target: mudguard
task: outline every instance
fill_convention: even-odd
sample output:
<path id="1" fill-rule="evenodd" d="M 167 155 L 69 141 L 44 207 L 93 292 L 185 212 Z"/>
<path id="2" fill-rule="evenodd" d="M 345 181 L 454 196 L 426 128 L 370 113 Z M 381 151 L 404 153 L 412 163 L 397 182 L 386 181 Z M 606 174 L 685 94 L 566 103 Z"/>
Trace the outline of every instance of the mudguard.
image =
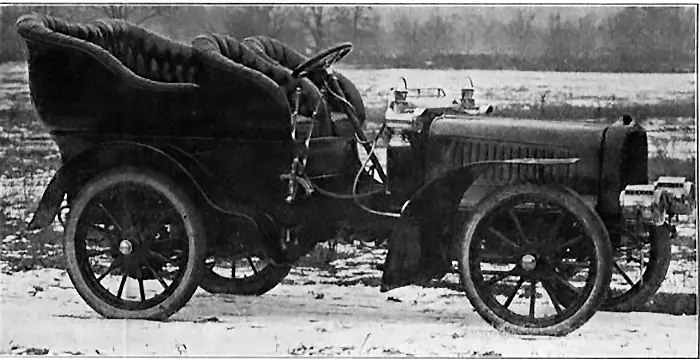
<path id="1" fill-rule="evenodd" d="M 545 159 L 522 158 L 505 160 L 475 162 L 465 166 L 452 169 L 424 184 L 402 207 L 401 216 L 389 239 L 389 248 L 384 268 L 381 291 L 386 291 L 430 279 L 440 277 L 452 270 L 451 257 L 454 215 L 457 211 L 461 198 L 478 177 L 489 169 L 501 165 L 522 165 L 539 167 L 561 165 L 571 165 L 577 162 L 579 158 Z M 543 183 L 548 179 L 542 178 Z"/>
<path id="2" fill-rule="evenodd" d="M 58 213 L 62 202 L 66 194 L 79 190 L 80 186 L 97 173 L 110 167 L 126 164 L 142 164 L 157 168 L 175 177 L 186 178 L 203 200 L 213 208 L 224 213 L 238 215 L 250 218 L 257 212 L 252 206 L 240 201 L 233 201 L 226 198 L 226 193 L 216 180 L 214 176 L 193 158 L 184 151 L 172 145 L 157 146 L 132 141 L 121 140 L 101 143 L 82 152 L 64 163 L 52 178 L 43 194 L 36 211 L 28 226 L 30 230 L 40 229 L 50 224 Z M 94 167 L 97 158 L 109 160 Z"/>

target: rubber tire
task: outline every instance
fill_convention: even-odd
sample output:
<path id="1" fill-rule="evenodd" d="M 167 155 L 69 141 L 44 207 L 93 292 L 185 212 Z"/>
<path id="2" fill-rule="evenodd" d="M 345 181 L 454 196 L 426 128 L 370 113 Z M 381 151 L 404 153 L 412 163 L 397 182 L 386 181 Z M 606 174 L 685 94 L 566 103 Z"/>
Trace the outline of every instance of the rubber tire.
<path id="1" fill-rule="evenodd" d="M 671 236 L 667 228 L 652 227 L 655 233 L 650 233 L 651 251 L 649 265 L 646 269 L 643 275 L 643 281 L 640 287 L 638 282 L 628 291 L 622 295 L 616 298 L 608 297 L 604 303 L 603 310 L 610 311 L 633 311 L 642 307 L 659 289 L 666 277 L 671 261 Z"/>
<path id="2" fill-rule="evenodd" d="M 468 299 L 479 315 L 498 330 L 517 335 L 535 335 L 564 336 L 576 330 L 588 321 L 602 306 L 607 296 L 612 273 L 612 248 L 607 231 L 601 218 L 575 193 L 559 187 L 533 184 L 522 184 L 511 186 L 505 186 L 489 194 L 476 205 L 462 229 L 460 240 L 461 247 L 459 260 L 460 274 Z M 510 323 L 499 317 L 488 307 L 480 296 L 471 278 L 469 260 L 471 239 L 480 221 L 503 202 L 512 197 L 523 194 L 536 195 L 545 198 L 566 208 L 579 218 L 593 236 L 594 243 L 597 254 L 597 276 L 590 295 L 575 314 L 564 321 L 548 327 L 536 328 L 525 327 Z"/>
<path id="3" fill-rule="evenodd" d="M 281 283 L 291 270 L 292 266 L 288 264 L 276 265 L 269 264 L 257 275 L 238 279 L 234 279 L 221 276 L 210 270 L 206 270 L 205 274 L 199 286 L 210 294 L 227 294 L 249 296 L 259 296 L 266 293 Z"/>
<path id="4" fill-rule="evenodd" d="M 175 182 L 160 174 L 148 169 L 129 167 L 120 167 L 101 174 L 89 181 L 81 190 L 73 203 L 64 241 L 64 248 L 69 276 L 78 293 L 92 309 L 107 318 L 162 320 L 166 319 L 184 307 L 196 291 L 205 269 L 206 245 L 205 231 L 196 207 L 193 202 Z M 77 228 L 78 220 L 89 201 L 100 192 L 112 186 L 124 182 L 130 182 L 148 186 L 155 190 L 169 200 L 171 205 L 179 212 L 183 219 L 189 238 L 189 258 L 181 281 L 171 296 L 161 303 L 145 310 L 133 311 L 117 308 L 104 301 L 92 291 L 79 269 L 82 263 L 78 263 L 74 238 Z"/>

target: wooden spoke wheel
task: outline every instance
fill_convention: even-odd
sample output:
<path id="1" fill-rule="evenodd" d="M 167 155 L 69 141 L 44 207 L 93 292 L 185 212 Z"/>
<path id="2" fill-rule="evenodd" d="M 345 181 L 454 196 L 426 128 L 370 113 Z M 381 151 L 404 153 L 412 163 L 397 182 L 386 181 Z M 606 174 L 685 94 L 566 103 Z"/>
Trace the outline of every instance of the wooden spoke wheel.
<path id="1" fill-rule="evenodd" d="M 514 334 L 563 336 L 577 329 L 589 320 L 602 305 L 607 295 L 612 272 L 612 251 L 608 235 L 602 221 L 592 209 L 575 193 L 557 187 L 526 184 L 502 188 L 489 195 L 478 204 L 465 224 L 461 239 L 460 272 L 467 296 L 477 312 L 495 328 Z M 572 300 L 563 304 L 557 293 L 558 288 L 568 288 Z"/>
<path id="2" fill-rule="evenodd" d="M 658 291 L 666 276 L 671 260 L 671 238 L 669 229 L 662 226 L 658 227 L 654 226 L 649 228 L 648 233 L 636 234 L 626 229 L 622 229 L 622 245 L 614 252 L 613 274 L 609 295 L 603 306 L 603 310 L 622 311 L 632 311 L 640 308 Z"/>
<path id="3" fill-rule="evenodd" d="M 213 255 L 208 257 L 206 261 L 206 274 L 199 286 L 211 294 L 227 294 L 257 296 L 266 293 L 278 285 L 288 274 L 292 266 L 287 264 L 274 265 L 264 253 L 245 253 L 237 256 L 225 257 Z"/>
<path id="4" fill-rule="evenodd" d="M 194 204 L 177 184 L 168 178 L 152 171 L 138 168 L 124 167 L 101 174 L 87 183 L 73 201 L 69 215 L 64 245 L 69 276 L 81 297 L 96 311 L 107 318 L 165 319 L 183 307 L 193 295 L 203 274 L 206 246 L 203 228 Z"/>

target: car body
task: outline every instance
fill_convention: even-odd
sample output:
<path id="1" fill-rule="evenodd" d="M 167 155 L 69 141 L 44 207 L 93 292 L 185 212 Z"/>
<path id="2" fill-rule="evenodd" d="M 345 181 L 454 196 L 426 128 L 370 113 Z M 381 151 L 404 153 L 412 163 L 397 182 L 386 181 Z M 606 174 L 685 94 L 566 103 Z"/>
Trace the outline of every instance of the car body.
<path id="1" fill-rule="evenodd" d="M 635 124 L 551 122 L 487 116 L 494 108 L 475 107 L 472 87 L 462 91 L 462 99 L 449 102 L 441 88 L 409 90 L 407 86 L 394 92 L 380 136 L 387 136 L 386 169 L 376 155 L 379 138 L 368 139 L 362 128 L 365 113 L 360 94 L 351 82 L 328 68 L 348 54 L 353 44 L 342 43 L 307 59 L 277 40 L 261 37 L 238 40 L 224 35 L 208 34 L 196 37 L 190 45 L 175 42 L 122 20 L 98 20 L 88 24 L 73 24 L 48 16 L 29 15 L 18 19 L 19 32 L 28 45 L 30 89 L 37 112 L 60 149 L 62 164 L 46 188 L 28 228 L 40 229 L 53 222 L 65 197 L 68 207 L 64 245 L 68 271 L 77 291 L 93 309 L 110 318 L 164 319 L 183 307 L 199 286 L 213 293 L 260 295 L 279 284 L 296 261 L 345 227 L 388 230 L 388 248 L 380 289 L 384 291 L 453 272 L 452 259 L 457 259 L 467 297 L 480 315 L 500 330 L 527 335 L 565 335 L 584 324 L 609 298 L 614 255 L 625 227 L 619 196 L 625 186 L 647 183 L 647 132 Z M 551 277 L 574 282 L 579 268 L 588 268 L 583 292 L 557 282 L 546 289 L 549 296 L 567 303 L 563 312 L 554 299 L 555 313 L 548 321 L 533 317 L 535 294 L 529 295 L 531 315 L 513 318 L 507 305 L 494 304 L 496 293 L 484 288 L 511 275 L 520 275 L 519 286 L 508 294 L 512 300 L 524 281 L 549 286 Z M 233 276 L 235 265 L 228 265 L 233 278 L 224 278 L 205 264 L 210 257 L 246 257 L 254 276 L 240 279 Z M 128 279 L 140 281 L 140 301 L 121 297 Z M 116 295 L 101 283 L 115 268 L 121 279 Z M 485 281 L 494 265 L 507 262 L 515 268 Z M 148 281 L 164 291 L 147 301 L 143 281 Z M 433 104 L 415 105 L 407 96 L 411 91 L 420 99 L 425 93 Z M 657 290 L 660 282 L 646 285 L 643 300 Z M 256 253 L 266 266 L 258 270 L 251 258 Z M 668 264 L 653 267 L 663 277 Z M 361 163 L 358 147 L 369 154 Z M 347 117 L 329 116 L 339 111 Z M 168 286 L 162 276 L 173 279 Z"/>

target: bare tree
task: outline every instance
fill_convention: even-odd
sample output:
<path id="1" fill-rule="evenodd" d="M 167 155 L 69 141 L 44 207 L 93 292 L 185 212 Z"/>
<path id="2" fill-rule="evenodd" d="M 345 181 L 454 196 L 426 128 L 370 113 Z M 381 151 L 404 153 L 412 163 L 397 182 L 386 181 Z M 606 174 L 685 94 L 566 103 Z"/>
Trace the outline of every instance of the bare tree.
<path id="1" fill-rule="evenodd" d="M 572 55 L 572 43 L 575 31 L 572 24 L 568 21 L 562 21 L 560 13 L 550 15 L 547 31 L 545 57 L 556 67 L 566 67 L 571 59 Z"/>
<path id="2" fill-rule="evenodd" d="M 455 22 L 456 24 L 455 44 L 457 48 L 463 52 L 468 53 L 472 52 L 476 47 L 483 35 L 484 20 L 481 16 L 477 15 L 462 13 Z"/>
<path id="3" fill-rule="evenodd" d="M 595 14 L 589 14 L 577 20 L 579 21 L 576 24 L 576 30 L 573 32 L 576 39 L 573 43 L 573 54 L 580 59 L 589 59 L 595 54 L 597 45 L 596 43 L 597 33 L 597 20 Z"/>
<path id="4" fill-rule="evenodd" d="M 518 10 L 515 17 L 506 26 L 506 31 L 511 41 L 514 45 L 514 48 L 520 55 L 527 56 L 532 54 L 531 46 L 534 32 L 534 26 L 535 14 L 525 10 Z"/>
<path id="5" fill-rule="evenodd" d="M 330 45 L 334 36 L 335 24 L 341 19 L 347 18 L 348 8 L 342 7 L 312 6 L 305 6 L 297 9 L 297 16 L 302 26 L 309 34 L 313 41 L 312 51 L 317 52 Z"/>
<path id="6" fill-rule="evenodd" d="M 25 10 L 23 7 L 17 6 L 4 6 L 0 8 L 0 62 L 9 61 L 15 61 L 25 58 L 24 47 L 22 41 L 18 35 L 14 26 L 17 20 Z"/>
<path id="7" fill-rule="evenodd" d="M 394 24 L 393 35 L 396 46 L 400 54 L 409 56 L 418 55 L 423 51 L 423 31 L 422 24 L 416 19 L 412 19 L 406 11 L 395 14 L 393 24 Z"/>
<path id="8" fill-rule="evenodd" d="M 173 15 L 175 8 L 171 6 L 142 6 L 120 5 L 106 5 L 98 7 L 98 8 L 102 15 L 110 18 L 127 20 L 138 25 L 144 24 L 154 19 Z"/>
<path id="9" fill-rule="evenodd" d="M 275 6 L 240 6 L 238 7 L 230 8 L 224 20 L 224 30 L 231 35 L 235 37 L 242 38 L 255 35 L 263 35 L 275 38 L 280 38 L 285 30 L 289 30 L 291 25 L 289 21 L 290 13 L 290 9 L 285 7 Z"/>
<path id="10" fill-rule="evenodd" d="M 425 44 L 429 44 L 433 49 L 440 53 L 449 52 L 454 50 L 454 42 L 453 44 L 455 30 L 456 14 L 446 18 L 440 14 L 437 9 L 434 9 L 426 22 L 423 26 Z"/>
<path id="11" fill-rule="evenodd" d="M 336 27 L 333 39 L 337 41 L 351 41 L 354 45 L 354 49 L 351 56 L 356 57 L 361 57 L 367 54 L 376 53 L 381 47 L 379 42 L 383 34 L 383 30 L 380 25 L 381 18 L 372 7 L 354 6 L 355 7 L 339 8 L 336 17 Z"/>

